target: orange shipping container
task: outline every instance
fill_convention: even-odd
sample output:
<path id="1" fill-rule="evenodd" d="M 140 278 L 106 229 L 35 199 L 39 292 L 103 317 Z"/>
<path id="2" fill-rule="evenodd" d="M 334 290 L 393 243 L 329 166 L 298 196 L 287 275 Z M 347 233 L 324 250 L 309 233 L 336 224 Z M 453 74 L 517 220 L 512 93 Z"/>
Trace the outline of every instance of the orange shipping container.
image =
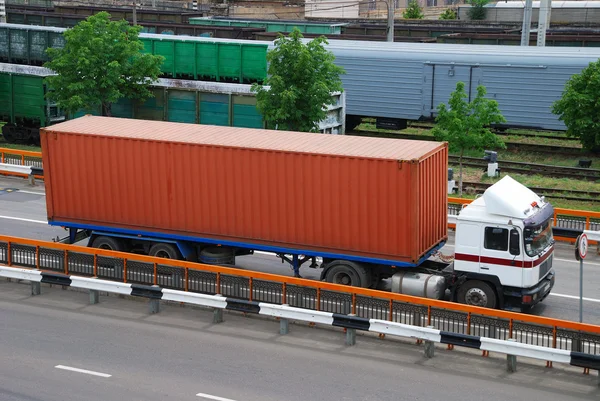
<path id="1" fill-rule="evenodd" d="M 397 266 L 416 263 L 447 238 L 447 143 L 262 130 L 90 116 L 86 116 L 42 129 L 41 137 L 47 200 L 47 211 L 50 224 L 92 229 L 118 229 L 121 233 L 150 235 L 234 245 L 283 252 L 291 250 L 307 255 L 332 256 L 346 255 L 355 260 L 387 262 Z"/>

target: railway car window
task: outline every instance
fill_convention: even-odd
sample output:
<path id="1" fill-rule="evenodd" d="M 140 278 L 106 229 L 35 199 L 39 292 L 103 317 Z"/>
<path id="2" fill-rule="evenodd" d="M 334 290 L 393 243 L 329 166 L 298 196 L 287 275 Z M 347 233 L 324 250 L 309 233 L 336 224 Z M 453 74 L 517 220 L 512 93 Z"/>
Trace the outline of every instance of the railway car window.
<path id="1" fill-rule="evenodd" d="M 508 251 L 508 229 L 493 227 L 485 227 L 484 243 L 484 247 L 487 249 L 501 251 Z"/>

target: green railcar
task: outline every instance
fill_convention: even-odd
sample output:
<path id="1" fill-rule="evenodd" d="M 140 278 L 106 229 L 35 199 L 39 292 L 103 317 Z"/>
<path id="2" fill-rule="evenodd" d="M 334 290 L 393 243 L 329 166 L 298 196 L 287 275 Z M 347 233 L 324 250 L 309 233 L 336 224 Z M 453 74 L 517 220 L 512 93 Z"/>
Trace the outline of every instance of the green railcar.
<path id="1" fill-rule="evenodd" d="M 65 116 L 54 104 L 46 99 L 47 89 L 43 79 L 51 73 L 47 70 L 39 67 L 23 66 L 11 64 L 0 64 L 0 121 L 7 122 L 2 128 L 2 134 L 7 142 L 39 142 L 39 128 L 64 120 Z"/>
<path id="2" fill-rule="evenodd" d="M 163 76 L 168 77 L 209 81 L 239 83 L 246 84 L 263 81 L 267 74 L 267 64 L 266 57 L 268 46 L 268 42 L 244 41 L 221 39 L 214 39 L 154 34 L 140 34 L 140 39 L 144 45 L 144 52 L 166 57 L 161 67 Z"/>
<path id="3" fill-rule="evenodd" d="M 30 26 L 26 25 L 10 24 L 0 24 L 0 62 L 7 62 L 17 64 L 35 65 L 39 66 L 49 60 L 46 49 L 51 47 L 60 48 L 64 46 L 65 42 L 63 36 L 64 28 Z"/>
<path id="4" fill-rule="evenodd" d="M 163 56 L 165 60 L 161 68 L 163 77 L 246 84 L 263 82 L 267 74 L 266 54 L 270 42 L 250 41 L 212 38 L 141 33 L 140 38 L 144 45 L 144 52 Z M 49 59 L 45 51 L 49 47 L 64 47 L 63 33 L 67 29 L 52 27 L 11 24 L 0 24 L 0 62 L 41 66 Z"/>
<path id="5" fill-rule="evenodd" d="M 202 124 L 209 125 L 230 126 L 252 128 L 265 128 L 262 117 L 256 107 L 256 99 L 249 91 L 247 85 L 242 88 L 230 88 L 226 83 L 219 87 L 210 87 L 201 82 L 184 89 L 172 87 L 173 81 L 162 79 L 152 89 L 153 97 L 144 102 L 121 99 L 112 106 L 112 116 L 117 117 Z M 87 114 L 100 115 L 100 109 L 77 112 L 74 117 L 78 117 Z"/>
<path id="6" fill-rule="evenodd" d="M 344 23 L 309 23 L 302 21 L 287 21 L 255 20 L 230 19 L 226 18 L 197 17 L 199 18 L 189 18 L 189 24 L 200 25 L 223 26 L 243 27 L 262 28 L 269 32 L 291 32 L 293 28 L 297 28 L 303 33 L 321 34 L 326 35 L 336 34 L 341 34 L 343 28 L 348 24 Z"/>

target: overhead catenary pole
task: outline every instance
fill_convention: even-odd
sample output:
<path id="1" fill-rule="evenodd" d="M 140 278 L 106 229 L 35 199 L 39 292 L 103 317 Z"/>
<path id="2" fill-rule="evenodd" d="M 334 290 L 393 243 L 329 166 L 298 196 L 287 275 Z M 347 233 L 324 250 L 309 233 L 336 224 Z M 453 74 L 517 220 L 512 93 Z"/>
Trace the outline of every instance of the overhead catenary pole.
<path id="1" fill-rule="evenodd" d="M 137 17 L 136 8 L 137 10 L 136 0 L 133 0 L 133 24 L 134 26 L 137 25 Z"/>
<path id="2" fill-rule="evenodd" d="M 5 0 L 0 0 L 0 23 L 5 23 L 7 22 L 6 17 L 6 11 L 5 4 Z"/>
<path id="3" fill-rule="evenodd" d="M 383 0 L 386 2 L 387 6 L 387 17 L 388 15 L 387 24 L 387 41 L 389 42 L 393 42 L 394 40 L 394 1 L 396 0 Z"/>
<path id="4" fill-rule="evenodd" d="M 532 0 L 527 0 L 524 8 L 523 21 L 522 29 L 521 46 L 529 46 L 530 36 L 530 31 L 532 15 Z"/>
<path id="5" fill-rule="evenodd" d="M 551 12 L 551 8 L 552 0 L 541 0 L 540 3 L 539 17 L 537 39 L 537 46 L 545 46 L 546 36 L 546 32 L 550 24 Z"/>

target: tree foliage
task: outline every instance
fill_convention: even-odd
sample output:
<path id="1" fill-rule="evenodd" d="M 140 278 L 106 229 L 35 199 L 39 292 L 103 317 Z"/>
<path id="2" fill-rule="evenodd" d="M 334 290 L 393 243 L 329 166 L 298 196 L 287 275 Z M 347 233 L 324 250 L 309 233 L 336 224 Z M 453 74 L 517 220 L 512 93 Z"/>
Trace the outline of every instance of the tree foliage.
<path id="1" fill-rule="evenodd" d="M 490 0 L 467 0 L 467 3 L 471 5 L 467 13 L 470 19 L 475 20 L 484 20 L 486 16 L 486 11 L 487 11 L 484 7 Z"/>
<path id="2" fill-rule="evenodd" d="M 86 19 L 64 33 L 65 43 L 64 48 L 49 48 L 47 51 L 51 60 L 43 65 L 58 74 L 46 78 L 50 88 L 49 97 L 57 102 L 58 106 L 70 113 L 101 108 L 102 115 L 111 116 L 111 105 L 122 97 L 143 100 L 153 96 L 147 85 L 156 81 L 160 73 L 160 67 L 164 57 L 147 54 L 142 54 L 143 44 L 138 38 L 141 27 L 129 25 L 125 20 L 111 21 L 108 12 L 101 12 Z"/>
<path id="3" fill-rule="evenodd" d="M 451 8 L 449 8 L 445 10 L 444 11 L 440 16 L 439 19 L 442 20 L 453 20 L 457 19 L 457 15 L 455 10 Z"/>
<path id="4" fill-rule="evenodd" d="M 319 122 L 325 119 L 327 113 L 323 107 L 335 103 L 331 93 L 342 91 L 342 82 L 339 76 L 344 73 L 343 68 L 334 65 L 334 55 L 323 47 L 328 43 L 324 36 L 314 39 L 306 44 L 302 43 L 303 34 L 295 27 L 288 37 L 279 34 L 274 48 L 267 53 L 267 60 L 269 64 L 267 77 L 262 85 L 253 84 L 252 90 L 257 93 L 257 107 L 269 127 L 286 130 L 309 132 L 317 130 Z"/>
<path id="5" fill-rule="evenodd" d="M 581 73 L 573 75 L 567 82 L 561 99 L 555 102 L 552 107 L 552 112 L 558 115 L 559 119 L 564 122 L 567 128 L 567 135 L 577 138 L 581 141 L 583 147 L 588 150 L 600 152 L 600 59 L 599 61 L 590 63 Z"/>
<path id="6" fill-rule="evenodd" d="M 422 19 L 424 18 L 424 14 L 422 13 L 422 9 L 419 4 L 417 0 L 410 0 L 408 4 L 408 6 L 404 12 L 403 10 L 403 18 L 406 19 Z M 387 0 L 390 1 L 394 1 L 392 0 Z"/>
<path id="7" fill-rule="evenodd" d="M 437 123 L 432 132 L 436 139 L 448 142 L 450 151 L 459 151 L 459 194 L 462 195 L 462 159 L 466 149 L 479 150 L 492 147 L 505 148 L 504 142 L 490 130 L 490 125 L 506 122 L 499 109 L 497 101 L 485 98 L 486 90 L 483 85 L 478 85 L 476 98 L 469 102 L 464 83 L 458 82 L 455 90 L 451 95 L 448 103 L 449 107 L 442 103 L 438 106 Z"/>

